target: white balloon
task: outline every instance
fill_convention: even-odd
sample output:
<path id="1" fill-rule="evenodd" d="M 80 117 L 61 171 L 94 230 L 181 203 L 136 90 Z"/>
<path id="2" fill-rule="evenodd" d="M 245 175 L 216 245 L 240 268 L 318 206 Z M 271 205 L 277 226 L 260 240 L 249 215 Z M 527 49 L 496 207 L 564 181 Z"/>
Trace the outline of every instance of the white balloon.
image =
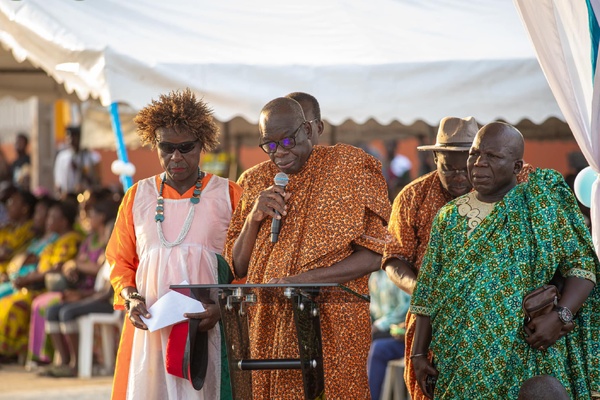
<path id="1" fill-rule="evenodd" d="M 574 191 L 579 201 L 588 208 L 591 207 L 591 200 L 592 186 L 598 177 L 596 173 L 592 168 L 588 166 L 579 172 L 575 179 L 574 184 Z"/>
<path id="2" fill-rule="evenodd" d="M 122 174 L 125 176 L 131 177 L 135 174 L 136 170 L 136 166 L 129 162 L 124 164 L 124 169 L 123 167 Z"/>
<path id="3" fill-rule="evenodd" d="M 121 175 L 125 164 L 122 160 L 116 159 L 118 160 L 113 161 L 111 165 L 111 171 L 116 175 Z"/>

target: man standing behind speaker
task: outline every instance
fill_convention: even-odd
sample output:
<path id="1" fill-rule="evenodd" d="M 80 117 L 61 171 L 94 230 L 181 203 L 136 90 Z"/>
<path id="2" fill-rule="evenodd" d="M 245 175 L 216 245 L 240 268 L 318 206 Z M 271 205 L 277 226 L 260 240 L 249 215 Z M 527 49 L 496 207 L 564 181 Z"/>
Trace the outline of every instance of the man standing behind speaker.
<path id="1" fill-rule="evenodd" d="M 368 294 L 368 274 L 378 269 L 387 238 L 386 226 L 390 211 L 386 185 L 379 161 L 358 148 L 342 144 L 328 147 L 312 146 L 313 131 L 298 102 L 289 98 L 276 98 L 263 107 L 259 120 L 260 146 L 271 159 L 244 172 L 238 182 L 243 188 L 242 197 L 232 218 L 226 243 L 225 254 L 237 278 L 247 277 L 247 283 L 342 283 L 361 294 Z M 326 305 L 321 311 L 325 380 L 325 390 L 328 397 L 370 399 L 366 370 L 366 362 L 370 341 L 369 307 L 366 302 L 341 305 Z M 270 309 L 270 305 L 251 306 L 250 335 L 252 358 L 298 358 L 298 345 L 291 311 Z M 255 398 L 303 398 L 302 376 L 300 370 L 278 370 L 274 371 L 256 371 L 253 376 L 253 393 Z M 282 223 L 277 243 L 271 243 L 271 222 L 279 212 Z M 287 174 L 290 180 L 285 188 L 272 184 L 278 171 Z"/>
<path id="2" fill-rule="evenodd" d="M 311 141 L 313 145 L 318 145 L 320 136 L 323 134 L 324 128 L 324 123 L 321 117 L 320 106 L 316 98 L 308 93 L 300 92 L 293 92 L 286 95 L 285 97 L 295 100 L 300 104 L 304 113 L 306 121 L 310 124 L 312 132 Z"/>

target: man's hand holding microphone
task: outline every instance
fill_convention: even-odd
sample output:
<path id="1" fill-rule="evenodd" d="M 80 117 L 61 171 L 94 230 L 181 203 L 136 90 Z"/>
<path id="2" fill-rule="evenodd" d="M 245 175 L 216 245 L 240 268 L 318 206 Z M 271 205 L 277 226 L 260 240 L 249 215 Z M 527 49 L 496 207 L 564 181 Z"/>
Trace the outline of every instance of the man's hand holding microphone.
<path id="1" fill-rule="evenodd" d="M 261 192 L 256 203 L 251 213 L 251 219 L 257 222 L 260 222 L 269 216 L 273 218 L 271 226 L 271 242 L 277 242 L 281 226 L 281 218 L 287 214 L 287 208 L 286 203 L 292 194 L 286 192 L 285 189 L 289 180 L 288 176 L 282 172 L 278 172 L 274 179 L 274 185 Z"/>

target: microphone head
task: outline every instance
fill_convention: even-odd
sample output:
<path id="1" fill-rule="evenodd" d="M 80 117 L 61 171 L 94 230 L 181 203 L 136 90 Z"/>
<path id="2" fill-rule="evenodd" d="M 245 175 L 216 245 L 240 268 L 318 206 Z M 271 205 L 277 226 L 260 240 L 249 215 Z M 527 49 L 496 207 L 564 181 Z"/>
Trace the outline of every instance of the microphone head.
<path id="1" fill-rule="evenodd" d="M 278 172 L 274 178 L 274 184 L 278 186 L 284 187 L 287 186 L 287 185 L 289 181 L 288 175 L 282 172 Z"/>

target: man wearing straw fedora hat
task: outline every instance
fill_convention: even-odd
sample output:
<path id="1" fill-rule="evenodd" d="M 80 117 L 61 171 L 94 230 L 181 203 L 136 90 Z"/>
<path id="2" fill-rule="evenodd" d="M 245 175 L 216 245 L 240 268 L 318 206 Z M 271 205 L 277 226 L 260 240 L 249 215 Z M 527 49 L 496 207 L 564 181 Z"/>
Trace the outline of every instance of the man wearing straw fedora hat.
<path id="1" fill-rule="evenodd" d="M 409 294 L 412 294 L 416 284 L 417 277 L 428 243 L 433 219 L 440 208 L 448 202 L 471 191 L 472 186 L 467 173 L 467 160 L 470 148 L 478 130 L 478 125 L 473 117 L 460 118 L 454 117 L 444 117 L 440 123 L 435 144 L 419 146 L 418 151 L 433 151 L 436 170 L 416 179 L 404 188 L 395 198 L 388 228 L 393 238 L 385 248 L 382 263 L 382 267 L 394 283 Z M 426 399 L 419 386 L 412 369 L 411 350 L 414 337 L 416 316 L 408 312 L 406 319 L 405 349 L 405 380 L 412 400 Z M 534 169 L 526 163 L 517 178 L 519 182 L 526 180 L 528 174 Z"/>

